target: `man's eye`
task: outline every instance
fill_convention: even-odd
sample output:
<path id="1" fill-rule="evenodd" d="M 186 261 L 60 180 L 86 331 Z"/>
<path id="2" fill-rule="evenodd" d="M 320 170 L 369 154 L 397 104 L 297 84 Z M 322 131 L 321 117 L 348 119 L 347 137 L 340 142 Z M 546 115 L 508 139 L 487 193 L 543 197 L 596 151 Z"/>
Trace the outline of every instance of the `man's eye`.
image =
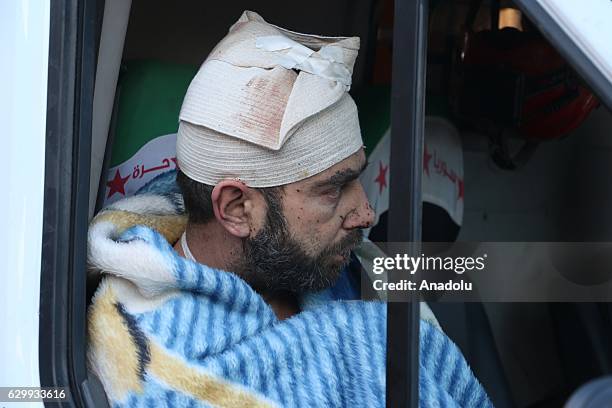
<path id="1" fill-rule="evenodd" d="M 341 193 L 342 188 L 338 186 L 327 190 L 322 194 L 330 198 L 335 199 L 339 198 Z"/>

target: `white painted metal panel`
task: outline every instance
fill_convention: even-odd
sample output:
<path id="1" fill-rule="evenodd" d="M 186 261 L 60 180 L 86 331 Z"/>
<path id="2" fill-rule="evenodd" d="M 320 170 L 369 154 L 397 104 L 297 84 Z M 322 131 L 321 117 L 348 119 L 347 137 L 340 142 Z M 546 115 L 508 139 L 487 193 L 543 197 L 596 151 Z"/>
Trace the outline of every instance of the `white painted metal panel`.
<path id="1" fill-rule="evenodd" d="M 113 108 L 115 94 L 124 46 L 131 6 L 131 0 L 106 0 L 104 6 L 104 12 L 98 57 L 93 104 L 90 192 L 89 203 L 89 219 L 93 216 L 103 164 Z"/>
<path id="2" fill-rule="evenodd" d="M 40 386 L 38 349 L 39 307 L 43 208 L 47 88 L 50 6 L 47 0 L 2 0 L 0 4 L 0 152 L 2 159 L 2 197 L 0 204 L 0 362 L 0 386 Z M 14 403 L 18 407 L 33 406 L 40 407 L 42 403 Z M 14 405 L 2 402 L 2 406 Z"/>
<path id="3" fill-rule="evenodd" d="M 554 19 L 559 26 L 575 43 L 602 74 L 606 77 L 608 81 L 612 83 L 612 46 L 610 42 L 612 38 L 612 0 L 537 0 L 545 11 Z"/>

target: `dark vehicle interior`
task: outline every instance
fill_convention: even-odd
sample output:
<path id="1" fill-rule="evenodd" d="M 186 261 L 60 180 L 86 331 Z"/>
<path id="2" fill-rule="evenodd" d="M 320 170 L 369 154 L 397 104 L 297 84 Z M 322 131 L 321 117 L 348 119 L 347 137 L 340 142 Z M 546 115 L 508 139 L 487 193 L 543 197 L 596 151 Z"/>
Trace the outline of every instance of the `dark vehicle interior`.
<path id="1" fill-rule="evenodd" d="M 369 232 L 371 241 L 387 241 L 396 208 L 407 208 L 410 225 L 416 232 L 403 240 L 486 243 L 486 242 L 612 242 L 612 111 L 572 61 L 540 32 L 541 26 L 521 4 L 502 0 L 430 0 L 413 2 L 425 6 L 423 82 L 410 82 L 419 72 L 402 72 L 394 60 L 400 52 L 409 55 L 409 38 L 396 38 L 397 33 L 420 29 L 396 26 L 399 0 L 312 0 L 301 4 L 273 0 L 243 0 L 218 4 L 192 0 L 172 4 L 159 0 L 60 2 L 52 9 L 50 99 L 54 94 L 62 103 L 50 107 L 48 142 L 53 146 L 47 154 L 41 317 L 41 384 L 70 386 L 75 406 L 104 406 L 103 388 L 86 368 L 86 306 L 98 282 L 85 280 L 87 221 L 107 203 L 136 192 L 146 181 L 129 180 L 120 189 L 113 182 L 123 165 L 151 139 L 173 134 L 185 90 L 198 67 L 244 9 L 257 11 L 269 22 L 301 32 L 334 36 L 350 35 L 362 38 L 350 93 L 358 102 L 362 132 L 369 154 L 403 114 L 411 122 L 422 102 L 425 118 L 441 118 L 452 125 L 460 139 L 461 217 L 452 217 L 448 210 L 421 197 L 419 181 L 394 192 L 399 176 L 390 187 L 388 210 L 381 208 L 378 225 Z M 583 383 L 612 374 L 612 308 L 606 303 L 430 302 L 429 305 L 442 329 L 459 347 L 496 407 L 542 408 L 562 406 Z M 405 154 L 392 151 L 395 174 L 422 168 L 423 144 Z M 403 75 L 411 76 L 409 82 L 423 87 L 420 100 L 409 105 L 397 105 L 408 96 L 393 88 Z M 403 201 L 417 201 L 417 211 Z"/>

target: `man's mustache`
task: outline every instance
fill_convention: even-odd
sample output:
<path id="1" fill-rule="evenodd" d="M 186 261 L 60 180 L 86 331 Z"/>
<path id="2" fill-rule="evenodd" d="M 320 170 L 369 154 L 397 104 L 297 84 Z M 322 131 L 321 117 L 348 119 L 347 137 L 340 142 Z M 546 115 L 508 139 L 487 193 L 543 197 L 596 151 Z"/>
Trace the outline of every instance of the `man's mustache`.
<path id="1" fill-rule="evenodd" d="M 342 253 L 347 252 L 354 249 L 362 243 L 363 239 L 363 234 L 362 230 L 354 230 L 349 233 L 337 243 L 333 245 L 325 251 L 329 255 L 336 255 Z"/>

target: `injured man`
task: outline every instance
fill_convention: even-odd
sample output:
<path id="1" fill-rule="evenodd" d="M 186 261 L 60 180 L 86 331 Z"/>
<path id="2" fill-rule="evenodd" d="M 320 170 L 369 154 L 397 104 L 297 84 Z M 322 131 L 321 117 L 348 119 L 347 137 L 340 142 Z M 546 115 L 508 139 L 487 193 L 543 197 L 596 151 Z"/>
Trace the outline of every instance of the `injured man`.
<path id="1" fill-rule="evenodd" d="M 358 178 L 366 163 L 356 106 L 348 93 L 360 39 L 353 37 L 326 37 L 296 33 L 268 24 L 257 13 L 245 12 L 206 59 L 187 91 L 180 114 L 177 141 L 177 182 L 182 194 L 163 190 L 137 195 L 116 202 L 100 212 L 91 223 L 88 240 L 89 272 L 103 275 L 89 311 L 89 367 L 101 380 L 112 407 L 385 407 L 386 304 L 356 300 L 347 273 L 353 250 L 362 242 L 362 230 L 371 226 L 374 216 Z M 488 398 L 458 349 L 437 326 L 421 320 L 419 391 L 421 407 L 492 407 Z"/>

